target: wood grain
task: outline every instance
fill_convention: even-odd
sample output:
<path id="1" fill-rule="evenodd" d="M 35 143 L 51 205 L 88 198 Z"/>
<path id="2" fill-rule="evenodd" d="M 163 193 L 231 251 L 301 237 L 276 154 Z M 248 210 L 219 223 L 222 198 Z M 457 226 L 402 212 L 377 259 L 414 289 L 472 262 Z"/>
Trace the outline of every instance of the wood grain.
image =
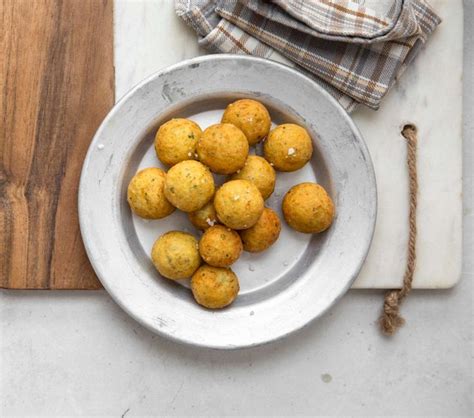
<path id="1" fill-rule="evenodd" d="M 0 287 L 20 289 L 95 289 L 100 287 L 85 253 L 79 230 L 77 210 L 77 192 L 81 167 L 89 144 L 95 131 L 114 101 L 113 38 L 113 0 L 0 0 L 0 78 L 2 95 L 0 101 L 1 128 L 0 133 Z"/>

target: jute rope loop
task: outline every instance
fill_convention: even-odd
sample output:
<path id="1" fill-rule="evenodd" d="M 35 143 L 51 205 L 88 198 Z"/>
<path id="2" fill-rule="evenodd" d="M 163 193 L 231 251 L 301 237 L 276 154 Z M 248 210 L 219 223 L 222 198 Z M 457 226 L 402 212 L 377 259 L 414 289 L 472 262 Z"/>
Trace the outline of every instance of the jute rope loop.
<path id="1" fill-rule="evenodd" d="M 382 332 L 386 335 L 393 335 L 399 327 L 401 327 L 406 321 L 399 315 L 399 307 L 403 299 L 408 295 L 412 288 L 412 283 L 416 262 L 416 241 L 417 231 L 416 222 L 417 194 L 418 190 L 416 160 L 417 142 L 417 131 L 415 125 L 405 125 L 401 133 L 407 142 L 407 161 L 409 176 L 409 232 L 407 264 L 403 280 L 402 289 L 392 290 L 386 293 L 383 308 L 383 312 L 379 321 Z"/>

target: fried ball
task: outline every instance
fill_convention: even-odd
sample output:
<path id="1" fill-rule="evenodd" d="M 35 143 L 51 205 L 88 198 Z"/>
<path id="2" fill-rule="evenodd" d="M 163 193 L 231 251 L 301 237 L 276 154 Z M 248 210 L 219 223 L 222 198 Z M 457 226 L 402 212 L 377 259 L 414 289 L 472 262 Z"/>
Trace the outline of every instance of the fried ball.
<path id="1" fill-rule="evenodd" d="M 257 222 L 263 211 L 264 207 L 264 201 L 257 187 L 251 182 L 247 180 L 231 180 L 220 187 L 216 193 L 214 200 L 214 204 L 218 218 L 222 223 L 230 228 L 238 230 L 249 228 Z"/>
<path id="2" fill-rule="evenodd" d="M 285 219 L 289 226 L 300 232 L 307 233 L 318 233 L 328 229 L 333 220 L 335 211 L 333 202 L 323 187 L 315 183 L 302 183 L 292 187 L 286 194 L 283 200 L 282 208 Z"/>
<path id="3" fill-rule="evenodd" d="M 276 177 L 275 169 L 262 157 L 254 155 L 249 155 L 243 168 L 237 172 L 233 174 L 231 178 L 232 180 L 239 179 L 249 180 L 256 185 L 265 200 L 273 193 L 275 187 Z"/>
<path id="4" fill-rule="evenodd" d="M 201 208 L 211 199 L 214 194 L 214 179 L 208 168 L 199 162 L 191 160 L 187 160 L 179 163 L 170 168 L 167 174 L 166 179 L 164 192 L 167 199 L 176 207 L 185 212 L 190 212 L 195 211 Z"/>
<path id="5" fill-rule="evenodd" d="M 254 145 L 267 136 L 270 130 L 271 124 L 271 119 L 268 111 L 263 104 L 257 101 L 248 99 L 241 99 L 243 100 L 238 100 L 228 105 L 222 117 L 222 123 L 230 123 L 240 128 L 247 138 L 249 145 Z"/>
<path id="6" fill-rule="evenodd" d="M 196 211 L 188 213 L 189 219 L 193 225 L 197 228 L 201 230 L 205 230 L 218 223 L 217 217 L 213 202 L 209 201 L 207 204 L 200 209 Z"/>
<path id="7" fill-rule="evenodd" d="M 249 150 L 249 146 L 246 138 L 243 132 L 235 126 L 231 124 L 216 124 L 205 129 L 198 142 L 196 148 L 199 159 L 202 163 L 206 165 L 214 172 L 218 174 L 232 174 L 244 166 Z"/>
<path id="8" fill-rule="evenodd" d="M 164 187 L 166 175 L 164 171 L 158 168 L 147 168 L 138 172 L 132 179 L 129 184 L 127 192 L 127 200 L 132 210 L 140 217 L 148 219 L 158 219 L 163 218 L 171 214 L 175 209 L 166 198 L 164 192 Z"/>
<path id="9" fill-rule="evenodd" d="M 217 267 L 228 267 L 236 261 L 240 256 L 243 249 L 242 242 L 238 233 L 228 228 L 221 225 L 215 225 L 205 231 L 199 243 L 199 247 L 200 255 L 207 264 Z"/>
<path id="10" fill-rule="evenodd" d="M 203 265 L 193 274 L 191 281 L 191 289 L 194 297 L 197 303 L 207 308 L 213 309 L 222 308 L 232 303 L 235 299 L 239 291 L 239 282 L 237 277 L 233 271 L 229 268 L 220 268 L 207 265 Z"/>
<path id="11" fill-rule="evenodd" d="M 240 236 L 242 240 L 244 249 L 249 252 L 260 252 L 265 250 L 271 246 L 278 239 L 281 229 L 281 225 L 280 220 L 276 212 L 269 208 L 265 208 L 262 214 L 256 224 L 250 228 L 240 231 Z"/>
<path id="12" fill-rule="evenodd" d="M 178 231 L 170 231 L 159 237 L 153 245 L 151 257 L 154 265 L 161 275 L 169 279 L 174 280 L 183 279 L 191 277 L 201 264 L 201 258 L 198 249 L 198 243 L 195 237 L 190 234 Z"/>
<path id="13" fill-rule="evenodd" d="M 278 126 L 270 132 L 264 144 L 263 150 L 265 158 L 273 165 L 276 170 L 288 172 L 295 171 L 303 167 L 311 158 L 313 150 L 312 141 L 306 129 L 294 124 L 284 124 Z"/>
<path id="14" fill-rule="evenodd" d="M 160 126 L 155 137 L 154 145 L 157 156 L 160 161 L 165 164 L 171 166 L 185 160 L 195 159 L 196 145 L 202 133 L 201 128 L 194 122 L 190 120 L 181 118 L 177 118 L 169 121 Z"/>

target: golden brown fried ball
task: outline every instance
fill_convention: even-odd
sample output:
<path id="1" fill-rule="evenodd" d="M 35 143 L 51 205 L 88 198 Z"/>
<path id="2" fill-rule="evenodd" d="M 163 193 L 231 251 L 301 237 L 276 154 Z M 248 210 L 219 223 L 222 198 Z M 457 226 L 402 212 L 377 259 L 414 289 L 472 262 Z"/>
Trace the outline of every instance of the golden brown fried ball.
<path id="1" fill-rule="evenodd" d="M 269 208 L 265 208 L 261 216 L 255 225 L 248 229 L 243 230 L 239 232 L 242 240 L 244 249 L 249 252 L 260 252 L 265 250 L 271 246 L 278 239 L 281 229 L 281 225 L 280 220 L 276 212 Z"/>
<path id="2" fill-rule="evenodd" d="M 245 163 L 244 167 L 232 175 L 231 180 L 241 179 L 248 180 L 255 184 L 261 193 L 263 198 L 266 199 L 273 193 L 275 187 L 276 177 L 275 169 L 262 157 L 254 155 L 249 155 Z"/>
<path id="3" fill-rule="evenodd" d="M 333 202 L 323 187 L 315 183 L 302 183 L 292 187 L 286 194 L 283 200 L 282 208 L 285 219 L 289 226 L 300 232 L 307 233 L 318 233 L 328 229 L 333 220 L 335 211 Z"/>
<path id="4" fill-rule="evenodd" d="M 191 160 L 187 160 L 179 163 L 170 168 L 167 174 L 164 191 L 167 198 L 174 206 L 185 212 L 192 212 L 201 208 L 211 199 L 214 194 L 214 179 L 208 168 L 199 162 Z"/>
<path id="5" fill-rule="evenodd" d="M 249 228 L 257 222 L 263 211 L 264 207 L 264 201 L 257 187 L 251 182 L 247 180 L 231 180 L 220 187 L 217 191 L 214 200 L 214 204 L 218 219 L 225 225 L 230 228 L 238 230 Z"/>
<path id="6" fill-rule="evenodd" d="M 228 105 L 222 117 L 222 123 L 230 123 L 240 128 L 247 138 L 249 145 L 254 145 L 260 141 L 268 135 L 271 125 L 271 119 L 268 111 L 263 104 L 257 101 L 248 99 L 241 99 L 243 100 L 238 100 Z"/>
<path id="7" fill-rule="evenodd" d="M 270 132 L 264 144 L 263 150 L 265 158 L 273 165 L 276 170 L 288 172 L 295 171 L 303 167 L 311 158 L 313 150 L 312 142 L 311 138 L 306 130 L 300 126 L 293 124 L 284 124 L 278 126 Z"/>
<path id="8" fill-rule="evenodd" d="M 231 124 L 216 124 L 205 129 L 198 142 L 196 148 L 199 159 L 202 163 L 206 165 L 214 172 L 220 174 L 232 174 L 244 166 L 249 150 L 249 146 L 246 138 L 243 132 L 235 126 Z"/>
<path id="9" fill-rule="evenodd" d="M 174 165 L 182 161 L 195 159 L 196 145 L 202 133 L 201 128 L 194 122 L 190 120 L 181 118 L 175 118 L 161 125 L 156 135 L 154 144 L 156 153 L 159 160 L 163 163 L 170 166 Z"/>
<path id="10" fill-rule="evenodd" d="M 138 172 L 132 179 L 129 184 L 127 192 L 127 200 L 132 210 L 140 217 L 148 219 L 158 219 L 163 218 L 171 214 L 175 209 L 166 198 L 164 192 L 164 187 L 166 175 L 164 171 L 158 168 L 147 168 Z"/>
<path id="11" fill-rule="evenodd" d="M 175 280 L 188 278 L 191 277 L 201 264 L 201 258 L 198 249 L 198 243 L 195 237 L 190 234 L 178 231 L 171 231 L 160 236 L 154 244 L 151 255 L 153 263 L 161 275 L 169 279 Z"/>
<path id="12" fill-rule="evenodd" d="M 201 230 L 205 230 L 218 223 L 217 215 L 214 206 L 212 199 L 204 206 L 200 209 L 196 211 L 188 213 L 189 219 L 193 225 L 197 228 Z"/>
<path id="13" fill-rule="evenodd" d="M 243 249 L 242 242 L 238 233 L 228 228 L 221 225 L 215 225 L 205 231 L 199 243 L 199 247 L 200 255 L 207 264 L 217 267 L 228 267 L 234 263 L 240 256 Z"/>
<path id="14" fill-rule="evenodd" d="M 239 291 L 239 282 L 237 277 L 233 271 L 229 268 L 224 268 L 214 267 L 207 265 L 203 265 L 193 274 L 191 281 L 191 289 L 196 302 L 207 308 L 213 309 L 222 308 L 232 303 L 235 299 Z"/>

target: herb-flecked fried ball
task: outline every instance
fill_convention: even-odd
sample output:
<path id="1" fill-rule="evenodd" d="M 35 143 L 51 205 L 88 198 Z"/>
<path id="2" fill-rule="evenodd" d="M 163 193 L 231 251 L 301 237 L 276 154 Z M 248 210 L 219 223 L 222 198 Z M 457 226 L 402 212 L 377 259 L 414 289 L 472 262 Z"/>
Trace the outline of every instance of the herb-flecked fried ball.
<path id="1" fill-rule="evenodd" d="M 261 193 L 263 198 L 266 199 L 273 193 L 275 187 L 276 177 L 275 169 L 262 157 L 254 155 L 249 155 L 245 163 L 244 167 L 232 175 L 231 180 L 241 179 L 248 180 L 255 184 Z"/>
<path id="2" fill-rule="evenodd" d="M 175 209 L 167 199 L 164 193 L 164 187 L 166 175 L 164 171 L 158 168 L 147 168 L 138 172 L 132 179 L 129 184 L 127 192 L 127 199 L 132 211 L 142 218 L 151 219 L 158 219 L 163 218 L 171 214 Z"/>
<path id="3" fill-rule="evenodd" d="M 244 166 L 249 150 L 249 146 L 246 138 L 243 132 L 235 126 L 231 124 L 216 124 L 205 129 L 198 142 L 196 148 L 199 159 L 202 163 L 209 167 L 212 172 L 219 174 L 232 174 Z"/>
<path id="4" fill-rule="evenodd" d="M 303 167 L 311 158 L 313 150 L 312 141 L 307 131 L 303 127 L 293 124 L 284 124 L 278 126 L 270 132 L 264 144 L 263 150 L 265 158 L 273 165 L 276 170 L 287 172 L 295 171 Z"/>
<path id="5" fill-rule="evenodd" d="M 250 145 L 254 145 L 267 136 L 270 130 L 271 124 L 271 119 L 268 111 L 263 104 L 257 101 L 249 99 L 241 99 L 229 104 L 225 110 L 222 119 L 222 123 L 230 123 L 236 126 L 243 131 Z"/>
<path id="6" fill-rule="evenodd" d="M 175 207 L 185 212 L 193 212 L 203 207 L 211 199 L 214 194 L 214 179 L 208 168 L 199 162 L 191 160 L 187 160 L 179 163 L 170 168 L 167 174 L 164 191 L 167 198 Z"/>
<path id="7" fill-rule="evenodd" d="M 156 135 L 154 144 L 156 153 L 159 160 L 166 165 L 172 166 L 182 161 L 195 159 L 196 145 L 202 133 L 201 128 L 194 122 L 190 120 L 181 118 L 175 118 L 161 125 Z"/>
<path id="8" fill-rule="evenodd" d="M 215 225 L 205 231 L 199 243 L 199 247 L 200 255 L 207 264 L 217 267 L 228 267 L 234 263 L 240 256 L 243 249 L 242 242 L 238 233 L 228 228 L 221 225 Z"/>
<path id="9" fill-rule="evenodd" d="M 333 201 L 322 186 L 315 183 L 302 183 L 292 187 L 286 194 L 283 200 L 282 208 L 285 219 L 289 226 L 297 231 L 305 233 L 318 233 L 328 229 L 333 220 L 335 211 Z"/>
<path id="10" fill-rule="evenodd" d="M 257 187 L 251 182 L 247 180 L 231 180 L 220 187 L 215 194 L 214 203 L 218 219 L 225 225 L 230 228 L 237 230 L 249 228 L 257 222 L 263 211 L 264 207 L 264 201 Z"/>
<path id="11" fill-rule="evenodd" d="M 265 250 L 271 246 L 278 239 L 281 229 L 281 224 L 278 215 L 271 208 L 265 208 L 262 214 L 256 224 L 250 228 L 240 231 L 240 235 L 242 240 L 244 249 L 249 252 L 260 252 Z"/>
<path id="12" fill-rule="evenodd" d="M 198 243 L 195 237 L 190 234 L 178 231 L 171 231 L 162 235 L 155 243 L 152 249 L 152 260 L 154 265 L 161 275 L 169 279 L 174 280 L 183 279 L 191 277 L 201 264 L 201 258 L 198 249 Z"/>
<path id="13" fill-rule="evenodd" d="M 199 229 L 203 231 L 219 223 L 218 221 L 216 212 L 214 206 L 212 199 L 205 206 L 198 210 L 193 212 L 189 212 L 188 215 L 189 219 L 194 226 Z"/>
<path id="14" fill-rule="evenodd" d="M 191 289 L 196 302 L 209 309 L 216 309 L 225 307 L 232 303 L 235 299 L 239 291 L 239 282 L 237 277 L 233 271 L 229 268 L 214 267 L 207 265 L 203 265 L 193 274 L 191 281 Z"/>

